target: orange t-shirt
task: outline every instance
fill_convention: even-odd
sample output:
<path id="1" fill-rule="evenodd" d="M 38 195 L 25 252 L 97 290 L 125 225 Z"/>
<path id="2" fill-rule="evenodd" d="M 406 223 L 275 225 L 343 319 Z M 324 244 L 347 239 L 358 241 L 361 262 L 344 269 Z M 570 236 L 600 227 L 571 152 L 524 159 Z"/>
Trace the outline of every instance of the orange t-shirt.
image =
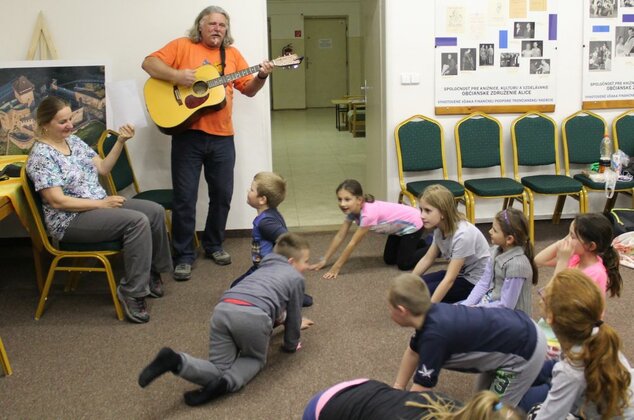
<path id="1" fill-rule="evenodd" d="M 195 69 L 206 64 L 214 65 L 220 73 L 221 66 L 220 49 L 213 49 L 206 46 L 202 43 L 193 43 L 189 38 L 183 37 L 172 41 L 157 51 L 149 55 L 158 58 L 168 65 L 176 69 Z M 188 128 L 204 131 L 210 134 L 225 136 L 234 135 L 232 120 L 232 103 L 234 87 L 242 92 L 248 82 L 252 79 L 254 75 L 248 75 L 228 83 L 225 88 L 226 94 L 226 105 L 223 109 L 213 112 L 206 113 Z M 225 76 L 248 68 L 249 66 L 239 51 L 233 47 L 226 47 L 225 52 Z"/>

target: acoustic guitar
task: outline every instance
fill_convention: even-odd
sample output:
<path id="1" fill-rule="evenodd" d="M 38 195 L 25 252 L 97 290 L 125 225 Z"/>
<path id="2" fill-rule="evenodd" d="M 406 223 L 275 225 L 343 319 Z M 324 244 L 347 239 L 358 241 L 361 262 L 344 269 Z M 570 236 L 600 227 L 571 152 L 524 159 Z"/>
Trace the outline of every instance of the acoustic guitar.
<path id="1" fill-rule="evenodd" d="M 212 112 L 223 108 L 226 104 L 225 93 L 225 84 L 229 82 L 259 71 L 259 64 L 237 72 L 221 76 L 214 65 L 204 65 L 196 69 L 196 80 L 191 87 L 178 86 L 172 83 L 154 78 L 149 78 L 144 87 L 144 96 L 147 109 L 151 118 L 161 131 L 167 134 L 174 134 L 184 130 L 199 118 L 206 112 Z M 296 68 L 304 58 L 293 54 L 279 57 L 272 61 L 275 67 Z"/>

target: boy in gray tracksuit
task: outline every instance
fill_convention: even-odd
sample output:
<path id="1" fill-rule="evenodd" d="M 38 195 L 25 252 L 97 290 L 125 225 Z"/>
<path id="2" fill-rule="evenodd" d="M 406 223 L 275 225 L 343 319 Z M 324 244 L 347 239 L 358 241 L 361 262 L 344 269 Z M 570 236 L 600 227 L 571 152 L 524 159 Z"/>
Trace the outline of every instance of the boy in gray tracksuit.
<path id="1" fill-rule="evenodd" d="M 184 393 L 187 405 L 199 405 L 230 392 L 236 392 L 249 382 L 265 365 L 270 337 L 274 326 L 280 324 L 285 325 L 283 351 L 294 353 L 300 346 L 301 311 L 304 292 L 304 279 L 301 273 L 308 267 L 309 253 L 308 242 L 298 234 L 286 233 L 279 237 L 272 253 L 263 258 L 258 269 L 223 294 L 211 317 L 210 346 L 209 360 L 197 359 L 185 353 L 174 351 L 167 347 L 160 350 L 157 356 L 139 375 L 139 385 L 144 388 L 160 375 L 169 371 L 203 387 L 197 390 Z"/>

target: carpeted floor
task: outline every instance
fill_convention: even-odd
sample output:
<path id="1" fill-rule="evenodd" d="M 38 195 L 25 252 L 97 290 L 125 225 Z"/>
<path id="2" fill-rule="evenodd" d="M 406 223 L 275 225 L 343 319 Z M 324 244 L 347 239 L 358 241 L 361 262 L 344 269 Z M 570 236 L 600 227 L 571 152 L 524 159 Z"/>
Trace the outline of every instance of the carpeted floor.
<path id="1" fill-rule="evenodd" d="M 212 308 L 223 290 L 249 267 L 249 237 L 229 238 L 225 247 L 233 256 L 233 265 L 221 267 L 202 257 L 198 259 L 192 280 L 181 284 L 167 277 L 165 298 L 150 301 L 151 321 L 143 326 L 117 321 L 103 275 L 87 275 L 75 293 L 63 293 L 64 275 L 57 280 L 41 321 L 33 321 L 37 297 L 30 246 L 0 246 L 0 334 L 8 352 L 14 375 L 0 378 L 0 418 L 127 418 L 300 419 L 305 404 L 314 393 L 339 381 L 366 376 L 392 384 L 411 331 L 399 327 L 390 320 L 385 299 L 387 282 L 399 271 L 382 263 L 382 253 L 385 237 L 369 234 L 336 280 L 321 280 L 321 272 L 306 273 L 307 291 L 315 298 L 315 305 L 305 310 L 305 315 L 315 321 L 315 326 L 302 334 L 303 349 L 291 356 L 280 351 L 281 337 L 277 329 L 272 340 L 267 368 L 240 392 L 195 409 L 184 405 L 182 394 L 194 386 L 168 373 L 144 390 L 137 385 L 138 373 L 164 345 L 201 357 L 208 355 L 208 323 Z M 625 355 L 634 361 L 634 333 L 631 325 L 634 271 L 623 267 L 624 291 L 622 297 L 609 299 L 606 321 L 614 326 L 623 338 Z M 443 371 L 437 389 L 461 399 L 468 398 L 473 388 L 473 375 Z M 558 226 L 545 222 L 536 222 L 537 250 L 566 234 L 568 221 Z M 323 254 L 333 232 L 308 233 L 314 259 Z M 553 270 L 541 269 L 540 286 L 546 283 Z M 537 301 L 534 297 L 534 318 L 539 316 Z M 490 225 L 479 226 L 486 231 Z"/>

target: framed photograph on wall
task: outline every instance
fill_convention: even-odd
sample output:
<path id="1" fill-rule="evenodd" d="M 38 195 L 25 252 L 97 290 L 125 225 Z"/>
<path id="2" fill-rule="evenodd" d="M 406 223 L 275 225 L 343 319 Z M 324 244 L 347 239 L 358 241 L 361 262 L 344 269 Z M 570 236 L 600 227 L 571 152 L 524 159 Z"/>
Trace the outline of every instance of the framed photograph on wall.
<path id="1" fill-rule="evenodd" d="M 109 78 L 106 63 L 54 60 L 43 60 L 41 61 L 28 61 L 6 62 L 0 64 L 0 155 L 28 154 L 35 140 L 36 134 L 36 109 L 42 99 L 50 95 L 58 96 L 70 104 L 72 111 L 72 120 L 76 134 L 94 148 L 99 137 L 108 124 L 108 116 L 106 110 L 106 84 Z"/>
<path id="2" fill-rule="evenodd" d="M 466 114 L 476 111 L 492 113 L 519 113 L 529 111 L 553 112 L 555 108 L 556 86 L 556 55 L 557 33 L 557 1 L 539 2 L 505 2 L 501 0 L 454 0 L 450 2 L 436 0 L 435 37 L 435 115 Z"/>
<path id="3" fill-rule="evenodd" d="M 596 0 L 584 0 L 585 10 L 584 19 L 582 109 L 595 109 L 628 108 L 634 106 L 634 83 L 632 76 L 634 69 L 634 10 L 623 1 L 611 0 L 600 1 Z"/>

